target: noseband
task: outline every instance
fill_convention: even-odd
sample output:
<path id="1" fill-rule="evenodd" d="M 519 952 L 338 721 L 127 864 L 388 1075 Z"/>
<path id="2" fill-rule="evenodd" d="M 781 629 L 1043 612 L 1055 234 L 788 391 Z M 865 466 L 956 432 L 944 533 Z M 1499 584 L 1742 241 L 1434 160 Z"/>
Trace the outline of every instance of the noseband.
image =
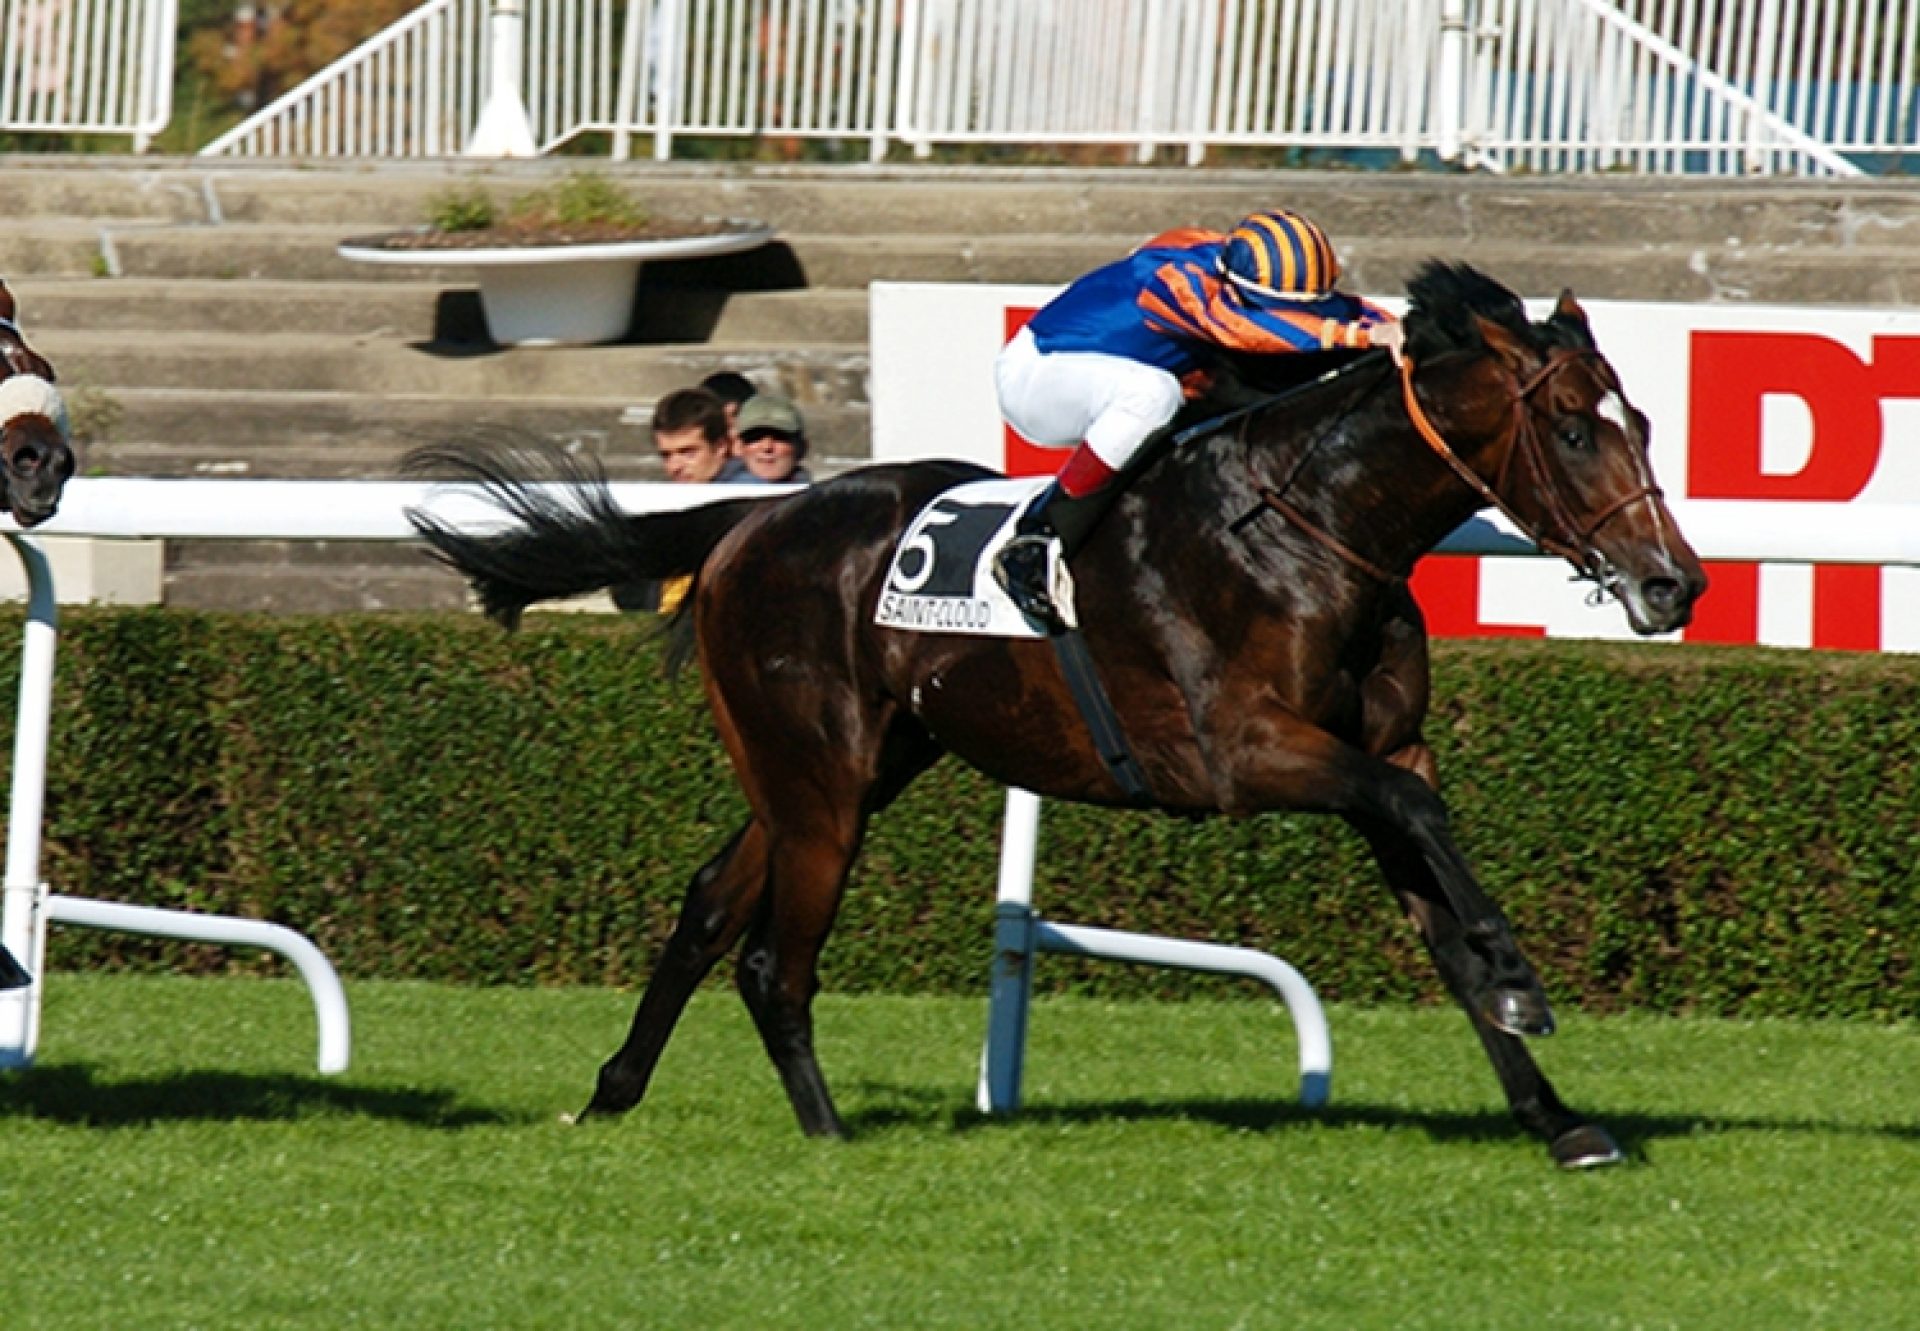
<path id="1" fill-rule="evenodd" d="M 1596 351 L 1559 349 L 1537 371 L 1510 394 L 1515 418 L 1514 439 L 1491 486 L 1453 451 L 1420 406 L 1414 385 L 1412 360 L 1402 360 L 1401 377 L 1406 411 L 1420 436 L 1470 488 L 1504 515 L 1539 548 L 1564 559 L 1576 569 L 1580 577 L 1607 587 L 1611 566 L 1593 543 L 1599 531 L 1622 511 L 1638 502 L 1657 500 L 1664 494 L 1653 480 L 1643 456 L 1636 460 L 1644 484 L 1600 511 L 1583 527 L 1549 479 L 1542 446 L 1530 403 L 1534 395 L 1560 373 L 1573 365 L 1604 366 L 1605 362 Z M 1518 458 L 1531 468 L 1538 480 L 1541 498 L 1556 532 L 1547 532 L 1520 516 L 1502 496 Z M 1611 375 L 1602 370 L 1593 370 L 1604 386 Z"/>

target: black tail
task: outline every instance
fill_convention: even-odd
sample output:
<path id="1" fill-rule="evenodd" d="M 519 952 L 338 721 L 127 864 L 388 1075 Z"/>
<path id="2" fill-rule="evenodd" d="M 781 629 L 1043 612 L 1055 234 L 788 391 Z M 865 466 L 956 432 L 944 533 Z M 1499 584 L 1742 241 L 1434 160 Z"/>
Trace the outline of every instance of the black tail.
<path id="1" fill-rule="evenodd" d="M 579 460 L 550 444 L 520 440 L 434 445 L 412 451 L 404 461 L 406 472 L 477 487 L 487 502 L 513 522 L 509 527 L 481 533 L 465 533 L 442 519 L 418 509 L 408 510 L 408 519 L 440 560 L 467 577 L 487 615 L 508 628 L 516 627 L 523 609 L 537 602 L 581 595 L 626 582 L 669 579 L 695 574 L 722 537 L 766 500 L 730 500 L 677 512 L 634 516 L 618 508 L 599 463 Z"/>

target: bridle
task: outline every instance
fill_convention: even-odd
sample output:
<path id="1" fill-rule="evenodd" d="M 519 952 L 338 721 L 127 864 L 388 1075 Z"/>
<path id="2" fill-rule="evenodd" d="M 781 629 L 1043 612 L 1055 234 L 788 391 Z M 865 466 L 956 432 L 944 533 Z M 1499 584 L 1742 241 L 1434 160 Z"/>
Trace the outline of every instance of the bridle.
<path id="1" fill-rule="evenodd" d="M 1514 437 L 1491 484 L 1455 453 L 1422 407 L 1414 382 L 1414 363 L 1404 357 L 1399 366 L 1404 407 L 1421 440 L 1487 505 L 1499 510 L 1535 546 L 1565 560 L 1576 569 L 1576 579 L 1595 582 L 1597 598 L 1615 592 L 1618 580 L 1610 563 L 1594 544 L 1598 533 L 1615 517 L 1638 502 L 1660 500 L 1662 493 L 1643 454 L 1635 453 L 1640 485 L 1581 524 L 1550 480 L 1531 404 L 1535 395 L 1571 366 L 1582 365 L 1610 392 L 1619 389 L 1603 357 L 1595 350 L 1555 349 L 1540 368 L 1510 391 Z M 1236 532 L 1263 511 L 1270 510 L 1350 566 L 1383 583 L 1402 583 L 1408 575 L 1389 571 L 1361 555 L 1315 523 L 1284 498 L 1292 479 L 1279 490 L 1264 486 L 1259 492 L 1261 504 L 1231 525 Z M 1501 495 L 1517 465 L 1529 467 L 1535 474 L 1551 531 L 1521 516 Z"/>
<path id="2" fill-rule="evenodd" d="M 1512 391 L 1515 436 L 1491 485 L 1454 453 L 1420 405 L 1413 377 L 1412 360 L 1402 360 L 1400 376 L 1405 407 L 1419 437 L 1480 497 L 1503 514 L 1536 546 L 1569 562 L 1581 577 L 1609 590 L 1613 580 L 1611 566 L 1594 544 L 1598 533 L 1612 519 L 1636 503 L 1661 499 L 1663 492 L 1655 482 L 1643 453 L 1633 450 L 1641 485 L 1604 508 L 1582 527 L 1555 486 L 1549 484 L 1543 450 L 1530 402 L 1534 395 L 1570 366 L 1584 365 L 1608 391 L 1619 391 L 1605 360 L 1594 350 L 1561 348 L 1552 352 L 1543 366 Z M 1548 520 L 1558 529 L 1550 532 L 1523 518 L 1501 497 L 1517 461 L 1533 469 Z"/>

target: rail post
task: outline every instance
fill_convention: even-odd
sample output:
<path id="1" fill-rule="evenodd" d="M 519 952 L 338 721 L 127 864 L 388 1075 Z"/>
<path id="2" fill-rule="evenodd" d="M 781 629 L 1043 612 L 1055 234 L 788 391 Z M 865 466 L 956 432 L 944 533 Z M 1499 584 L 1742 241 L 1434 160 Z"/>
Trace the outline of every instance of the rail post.
<path id="1" fill-rule="evenodd" d="M 1294 1023 L 1298 1048 L 1301 1105 L 1314 1109 L 1326 1103 L 1331 1087 L 1331 1041 L 1324 1012 L 1310 984 L 1293 966 L 1270 954 L 1247 948 L 1048 922 L 1034 912 L 1031 902 L 1033 872 L 1037 858 L 1040 798 L 1029 791 L 1009 788 L 1003 826 L 988 1029 L 975 1101 L 982 1112 L 1000 1114 L 1017 1111 L 1021 1097 L 1034 956 L 1041 951 L 1241 976 L 1266 982 L 1284 1002 Z"/>

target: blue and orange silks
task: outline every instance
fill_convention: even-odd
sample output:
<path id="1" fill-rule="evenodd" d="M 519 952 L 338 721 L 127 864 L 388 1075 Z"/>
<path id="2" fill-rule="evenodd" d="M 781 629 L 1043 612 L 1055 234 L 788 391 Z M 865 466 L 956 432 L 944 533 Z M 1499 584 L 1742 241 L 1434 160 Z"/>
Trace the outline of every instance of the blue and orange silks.
<path id="1" fill-rule="evenodd" d="M 1183 378 L 1208 366 L 1210 347 L 1259 354 L 1294 353 L 1370 346 L 1367 329 L 1392 318 L 1386 311 L 1359 298 L 1335 292 L 1315 301 L 1267 301 L 1245 295 L 1221 276 L 1220 259 L 1227 236 L 1191 227 L 1164 233 L 1120 260 L 1082 276 L 1036 314 L 1028 325 L 1041 352 L 1099 352 L 1157 366 Z"/>

